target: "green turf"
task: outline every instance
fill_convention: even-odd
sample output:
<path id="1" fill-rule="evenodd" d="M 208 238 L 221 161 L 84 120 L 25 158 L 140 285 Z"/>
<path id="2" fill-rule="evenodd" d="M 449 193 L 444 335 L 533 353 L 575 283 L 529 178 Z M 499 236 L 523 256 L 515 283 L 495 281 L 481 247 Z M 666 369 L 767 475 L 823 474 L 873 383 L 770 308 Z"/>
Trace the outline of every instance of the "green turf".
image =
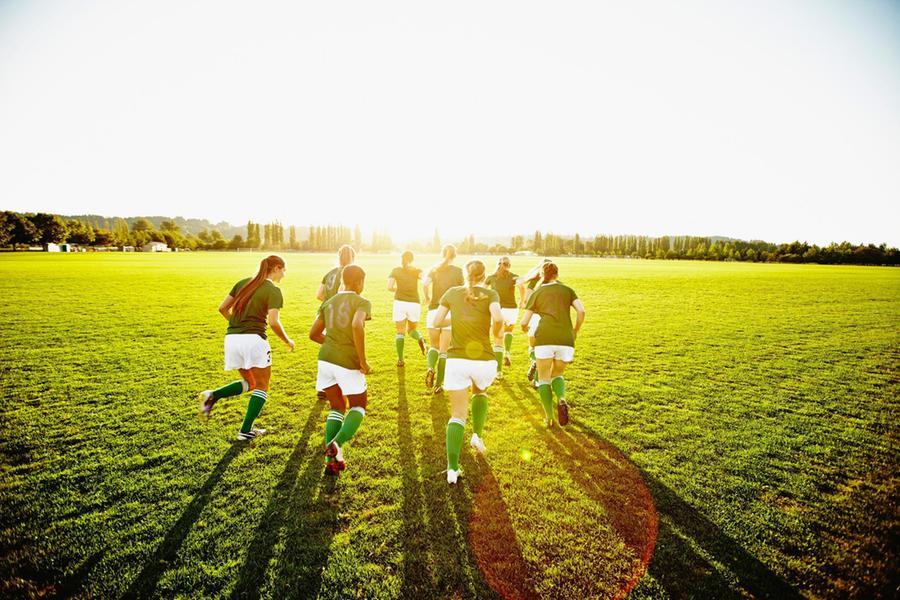
<path id="1" fill-rule="evenodd" d="M 627 589 L 653 545 L 653 558 L 631 597 L 890 597 L 897 588 L 898 506 L 898 367 L 900 363 L 900 270 L 885 268 L 562 259 L 560 277 L 582 296 L 589 315 L 567 383 L 573 422 L 566 431 L 542 429 L 537 394 L 524 385 L 525 338 L 517 332 L 512 369 L 490 391 L 486 462 L 464 449 L 462 485 L 450 489 L 443 478 L 447 399 L 424 393 L 424 359 L 408 340 L 405 373 L 395 369 L 394 334 L 385 279 L 396 258 L 362 256 L 375 318 L 367 325 L 371 365 L 369 410 L 360 432 L 345 452 L 349 467 L 337 483 L 322 477 L 321 440 L 325 409 L 313 392 L 316 347 L 305 338 L 315 310 L 314 293 L 332 255 L 289 255 L 282 321 L 299 346 L 293 355 L 272 335 L 274 366 L 271 394 L 259 422 L 273 433 L 249 446 L 233 443 L 247 398 L 220 401 L 208 425 L 196 419 L 195 393 L 235 379 L 221 370 L 224 321 L 215 308 L 236 280 L 253 272 L 261 255 L 200 253 L 161 255 L 0 255 L 0 394 L 0 596 L 345 597 L 612 597 Z M 533 259 L 514 258 L 513 269 L 524 273 Z"/>

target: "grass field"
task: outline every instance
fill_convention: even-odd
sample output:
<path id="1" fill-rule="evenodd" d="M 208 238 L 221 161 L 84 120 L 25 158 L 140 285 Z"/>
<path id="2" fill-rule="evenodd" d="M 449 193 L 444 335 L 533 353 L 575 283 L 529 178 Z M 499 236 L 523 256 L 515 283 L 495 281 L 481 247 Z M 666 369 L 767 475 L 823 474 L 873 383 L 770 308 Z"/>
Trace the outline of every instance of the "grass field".
<path id="1" fill-rule="evenodd" d="M 322 475 L 321 440 L 325 411 L 313 392 L 316 346 L 305 338 L 315 310 L 314 291 L 333 256 L 289 254 L 282 322 L 299 346 L 292 354 L 273 337 L 273 385 L 259 423 L 273 433 L 247 446 L 233 442 L 247 398 L 220 401 L 209 424 L 196 419 L 195 393 L 235 378 L 221 371 L 223 322 L 215 307 L 236 280 L 253 272 L 261 255 L 204 253 L 161 255 L 0 255 L 0 305 L 7 324 L 0 328 L 0 596 L 322 597 L 327 598 L 597 597 L 680 598 L 894 597 L 898 588 L 898 370 L 900 366 L 900 270 L 884 268 L 561 259 L 561 277 L 581 295 L 589 313 L 568 378 L 573 422 L 566 430 L 543 430 L 536 394 L 524 384 L 525 339 L 517 332 L 513 370 L 490 390 L 486 461 L 464 451 L 462 485 L 450 489 L 443 478 L 447 398 L 424 393 L 424 361 L 407 342 L 407 368 L 396 370 L 386 279 L 396 257 L 361 257 L 374 314 L 368 328 L 371 374 L 367 419 L 346 453 L 349 468 L 336 483 Z M 521 273 L 531 264 L 516 258 L 513 269 Z"/>

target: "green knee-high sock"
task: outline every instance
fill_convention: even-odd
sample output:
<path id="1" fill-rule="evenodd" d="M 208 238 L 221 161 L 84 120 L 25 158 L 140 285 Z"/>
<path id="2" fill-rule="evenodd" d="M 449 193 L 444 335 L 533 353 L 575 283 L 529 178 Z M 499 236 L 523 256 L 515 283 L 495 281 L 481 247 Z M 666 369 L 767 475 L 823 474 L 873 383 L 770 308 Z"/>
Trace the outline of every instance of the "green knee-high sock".
<path id="1" fill-rule="evenodd" d="M 251 430 L 253 423 L 260 413 L 267 399 L 267 392 L 263 390 L 255 389 L 252 393 L 249 400 L 248 406 L 240 432 L 247 433 Z"/>
<path id="2" fill-rule="evenodd" d="M 330 441 L 334 439 L 337 434 L 340 430 L 344 419 L 344 415 L 342 412 L 332 409 L 326 418 L 325 424 L 324 443 L 327 445 Z M 329 457 L 326 462 L 332 462 L 333 458 Z"/>
<path id="3" fill-rule="evenodd" d="M 503 362 L 504 354 L 504 350 L 502 346 L 495 346 L 493 347 L 495 359 L 497 363 L 497 369 L 498 373 L 502 373 Z"/>
<path id="4" fill-rule="evenodd" d="M 487 419 L 488 403 L 488 397 L 484 394 L 476 394 L 471 398 L 472 421 L 474 433 L 483 438 L 483 430 Z"/>
<path id="5" fill-rule="evenodd" d="M 422 338 L 422 336 L 420 332 L 416 329 L 409 331 L 408 334 L 411 338 L 417 341 Z"/>
<path id="6" fill-rule="evenodd" d="M 530 347 L 529 350 L 529 357 L 531 361 L 535 361 L 536 359 L 534 347 Z"/>
<path id="7" fill-rule="evenodd" d="M 550 383 L 545 381 L 541 381 L 538 388 L 541 403 L 545 413 L 545 417 L 549 420 L 554 420 L 554 407 L 553 394 Z"/>
<path id="8" fill-rule="evenodd" d="M 552 389 L 556 396 L 560 400 L 564 400 L 566 392 L 565 380 L 563 376 L 558 376 L 552 379 L 551 384 Z"/>
<path id="9" fill-rule="evenodd" d="M 429 348 L 427 355 L 427 362 L 428 368 L 433 370 L 437 366 L 439 359 L 439 351 L 434 348 Z"/>
<path id="10" fill-rule="evenodd" d="M 446 366 L 447 354 L 440 353 L 438 364 L 436 386 L 440 387 L 443 385 Z"/>
<path id="11" fill-rule="evenodd" d="M 339 446 L 343 446 L 346 442 L 350 440 L 357 431 L 363 421 L 365 414 L 365 409 L 361 407 L 352 407 L 347 413 L 344 418 L 343 424 L 334 439 Z"/>
<path id="12" fill-rule="evenodd" d="M 405 337 L 403 333 L 396 334 L 395 342 L 398 359 L 401 360 L 403 359 Z"/>
<path id="13" fill-rule="evenodd" d="M 249 386 L 246 381 L 242 379 L 228 384 L 212 391 L 212 396 L 213 400 L 217 400 L 242 394 L 249 390 Z"/>
<path id="14" fill-rule="evenodd" d="M 465 421 L 457 418 L 451 418 L 448 422 L 446 433 L 446 445 L 448 464 L 448 468 L 457 471 L 459 470 L 459 459 L 463 442 L 465 427 Z"/>
<path id="15" fill-rule="evenodd" d="M 504 347 L 507 354 L 511 352 L 513 341 L 513 334 L 510 332 L 506 332 L 504 336 Z"/>

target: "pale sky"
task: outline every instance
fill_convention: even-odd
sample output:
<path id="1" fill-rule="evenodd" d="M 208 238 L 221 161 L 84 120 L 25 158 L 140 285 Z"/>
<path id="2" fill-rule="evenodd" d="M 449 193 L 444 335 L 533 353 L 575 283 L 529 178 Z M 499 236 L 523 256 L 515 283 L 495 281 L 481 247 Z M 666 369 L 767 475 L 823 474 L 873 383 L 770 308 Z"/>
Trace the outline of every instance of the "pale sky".
<path id="1" fill-rule="evenodd" d="M 0 209 L 127 216 L 147 214 L 206 218 L 240 223 L 278 219 L 287 224 L 357 223 L 389 230 L 397 240 L 430 236 L 437 225 L 445 237 L 533 232 L 727 235 L 747 239 L 900 243 L 900 2 L 885 0 L 809 0 L 586 2 L 244 2 L 202 1 L 0 0 Z"/>

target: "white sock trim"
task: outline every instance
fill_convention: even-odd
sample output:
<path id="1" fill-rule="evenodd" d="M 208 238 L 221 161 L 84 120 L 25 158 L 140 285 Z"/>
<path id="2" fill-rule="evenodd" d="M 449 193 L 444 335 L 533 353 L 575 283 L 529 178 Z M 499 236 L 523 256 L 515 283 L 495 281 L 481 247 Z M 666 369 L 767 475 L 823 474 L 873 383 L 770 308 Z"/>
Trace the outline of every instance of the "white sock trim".
<path id="1" fill-rule="evenodd" d="M 262 390 L 255 389 L 251 394 L 262 398 L 265 399 L 267 398 L 267 392 Z"/>
<path id="2" fill-rule="evenodd" d="M 452 423 L 456 423 L 464 427 L 465 427 L 466 423 L 465 419 L 453 418 L 448 419 L 448 424 Z"/>
<path id="3" fill-rule="evenodd" d="M 350 411 L 354 411 L 359 413 L 363 416 L 365 416 L 365 409 L 362 407 L 351 407 L 348 412 Z"/>
<path id="4" fill-rule="evenodd" d="M 242 388 L 242 392 L 244 393 L 248 392 L 250 388 L 249 383 L 245 380 L 241 380 Z"/>
<path id="5" fill-rule="evenodd" d="M 447 359 L 447 353 L 439 353 L 439 358 Z"/>
<path id="6" fill-rule="evenodd" d="M 551 382 L 549 381 L 539 381 L 537 382 L 539 386 L 542 385 L 551 385 Z"/>

